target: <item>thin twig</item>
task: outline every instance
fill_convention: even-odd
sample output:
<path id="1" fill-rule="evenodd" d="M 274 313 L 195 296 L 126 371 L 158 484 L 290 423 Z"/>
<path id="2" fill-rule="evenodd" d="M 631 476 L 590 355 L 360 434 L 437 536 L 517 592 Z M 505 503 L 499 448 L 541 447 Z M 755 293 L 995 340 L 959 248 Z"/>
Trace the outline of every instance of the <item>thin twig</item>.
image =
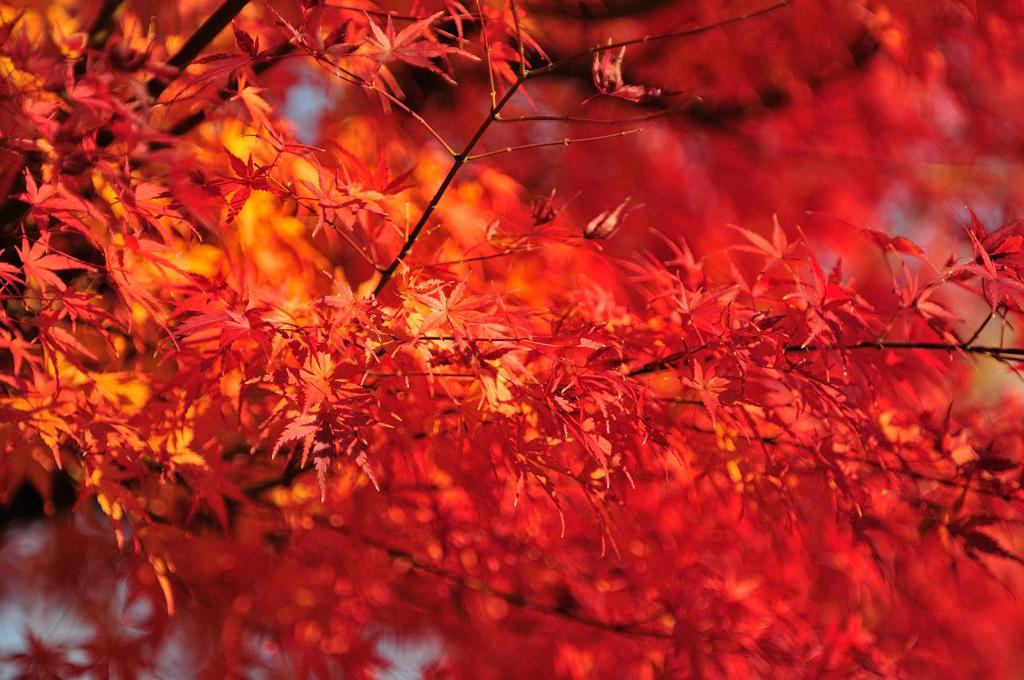
<path id="1" fill-rule="evenodd" d="M 859 343 L 844 345 L 799 345 L 787 346 L 782 349 L 786 353 L 802 353 L 834 351 L 883 350 L 916 350 L 958 352 L 983 355 L 998 359 L 1009 356 L 1014 357 L 1024 357 L 1024 348 L 1009 348 L 990 346 L 972 346 L 964 344 L 931 342 L 891 341 L 864 341 Z M 631 377 L 647 374 L 668 368 L 693 353 L 688 351 L 679 351 L 662 358 L 650 361 L 637 368 L 630 371 L 627 375 Z"/>
<path id="2" fill-rule="evenodd" d="M 524 252 L 530 252 L 536 249 L 535 247 L 524 247 L 515 249 L 508 249 L 495 253 L 484 255 L 463 258 L 455 260 L 428 263 L 416 266 L 420 268 L 441 267 L 489 260 Z"/>
<path id="3" fill-rule="evenodd" d="M 314 55 L 317 61 L 323 64 L 326 68 L 334 70 L 346 80 L 358 86 L 374 92 L 407 114 L 423 126 L 423 128 L 453 157 L 457 156 L 455 150 L 434 127 L 427 122 L 421 115 L 399 99 L 374 83 L 345 68 L 330 62 L 321 56 Z"/>
<path id="4" fill-rule="evenodd" d="M 519 59 L 519 79 L 526 79 L 528 70 L 525 55 L 525 49 L 518 10 L 517 4 L 515 0 L 511 0 L 510 6 L 513 16 L 515 29 L 516 33 L 517 47 Z"/>
<path id="5" fill-rule="evenodd" d="M 574 144 L 602 141 L 634 134 L 642 133 L 643 128 L 636 128 L 613 133 L 589 137 L 573 138 L 565 138 L 561 140 L 516 146 L 510 146 L 469 156 L 467 161 L 475 161 L 511 152 L 557 146 L 568 146 Z"/>
<path id="6" fill-rule="evenodd" d="M 988 315 L 969 338 L 962 343 L 965 347 L 971 345 L 981 334 L 990 321 L 994 318 L 995 314 L 994 311 Z"/>
<path id="7" fill-rule="evenodd" d="M 823 346 L 812 345 L 806 346 L 788 346 L 783 350 L 788 353 L 827 351 L 908 349 L 913 350 L 945 351 L 950 353 L 961 352 L 985 355 L 994 357 L 1007 356 L 1017 356 L 1024 357 L 1024 348 L 1012 348 L 935 342 L 889 341 L 878 342 L 870 341 L 865 341 L 849 345 Z"/>
<path id="8" fill-rule="evenodd" d="M 589 57 L 601 52 L 639 44 L 646 44 L 666 40 L 697 35 L 736 23 L 760 17 L 788 7 L 791 0 L 783 1 L 757 11 L 735 16 L 722 20 L 698 26 L 616 42 L 612 42 L 594 46 L 584 51 L 552 62 L 542 67 L 530 70 L 527 74 L 530 78 L 546 74 L 572 62 Z"/>
<path id="9" fill-rule="evenodd" d="M 352 12 L 396 20 L 414 21 L 420 21 L 429 18 L 429 16 L 424 16 L 403 14 L 392 10 L 384 10 L 367 8 L 350 5 L 325 3 L 323 6 L 333 9 Z"/>
<path id="10" fill-rule="evenodd" d="M 541 342 L 536 337 L 516 336 L 474 337 L 468 337 L 458 338 L 452 335 L 422 335 L 406 340 L 399 338 L 395 339 L 404 342 L 431 341 L 454 341 L 461 340 L 468 343 L 487 342 L 491 343 L 504 342 L 529 342 L 537 344 Z"/>
<path id="11" fill-rule="evenodd" d="M 389 372 L 369 371 L 365 374 L 370 377 L 382 378 L 393 377 L 403 378 L 408 377 L 456 378 L 461 379 L 478 379 L 482 376 L 476 373 L 463 373 L 432 371 L 405 371 L 397 372 L 393 371 Z"/>
<path id="12" fill-rule="evenodd" d="M 489 39 L 487 33 L 486 18 L 480 0 L 475 0 L 480 18 L 480 29 L 487 68 L 489 87 L 489 95 L 490 105 L 492 109 L 497 106 L 497 92 L 491 59 L 491 52 Z"/>
<path id="13" fill-rule="evenodd" d="M 533 115 L 510 117 L 499 117 L 495 122 L 500 123 L 551 122 L 614 125 L 623 125 L 651 120 L 685 110 L 692 103 L 687 101 L 687 104 L 666 109 L 639 116 L 611 119 L 593 118 L 570 115 Z"/>
<path id="14" fill-rule="evenodd" d="M 423 116 L 414 110 L 392 94 L 372 83 L 364 80 L 362 86 L 375 92 L 386 99 L 391 103 L 410 116 L 424 127 L 429 134 L 443 147 L 448 154 L 454 157 L 457 154 L 455 150 L 433 126 L 429 124 Z"/>

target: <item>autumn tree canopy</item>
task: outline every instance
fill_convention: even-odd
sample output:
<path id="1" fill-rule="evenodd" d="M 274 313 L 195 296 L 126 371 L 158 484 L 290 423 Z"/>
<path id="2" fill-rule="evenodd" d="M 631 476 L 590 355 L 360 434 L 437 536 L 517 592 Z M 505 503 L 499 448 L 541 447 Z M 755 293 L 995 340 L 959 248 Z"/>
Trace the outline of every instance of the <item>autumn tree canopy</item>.
<path id="1" fill-rule="evenodd" d="M 0 676 L 22 678 L 384 678 L 389 661 L 418 654 L 425 678 L 1006 678 L 1024 665 L 1022 532 L 1024 252 L 1024 10 L 1013 0 L 765 0 L 419 0 L 377 4 L 369 0 L 9 0 L 0 6 L 0 516 Z M 36 617 L 10 614 L 18 601 Z"/>

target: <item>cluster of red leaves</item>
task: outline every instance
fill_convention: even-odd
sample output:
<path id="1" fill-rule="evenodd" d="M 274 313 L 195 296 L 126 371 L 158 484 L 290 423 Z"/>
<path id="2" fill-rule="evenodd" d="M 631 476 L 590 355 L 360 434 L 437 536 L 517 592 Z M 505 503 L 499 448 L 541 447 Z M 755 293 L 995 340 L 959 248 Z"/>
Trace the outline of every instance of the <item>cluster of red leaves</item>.
<path id="1" fill-rule="evenodd" d="M 104 3 L 97 16 L 62 16 L 59 7 L 0 8 L 4 181 L 0 256 L 0 503 L 32 486 L 52 513 L 54 480 L 74 488 L 76 525 L 53 524 L 57 554 L 24 556 L 24 564 L 74 562 L 76 542 L 102 554 L 104 532 L 116 538 L 121 575 L 101 581 L 109 593 L 127 578 L 130 601 L 158 602 L 131 636 L 113 635 L 118 609 L 57 575 L 39 582 L 41 592 L 84 611 L 95 637 L 71 651 L 34 630 L 1 662 L 26 673 L 146 675 L 174 638 L 205 677 L 244 676 L 258 668 L 288 677 L 370 676 L 381 663 L 377 641 L 385 631 L 436 633 L 445 648 L 429 671 L 440 677 L 857 677 L 997 674 L 1020 658 L 991 659 L 991 627 L 1005 624 L 999 583 L 1021 581 L 1013 540 L 1024 498 L 1024 407 L 1009 391 L 989 400 L 966 394 L 984 361 L 1013 374 L 1024 357 L 1011 332 L 1024 314 L 1024 225 L 1015 221 L 989 231 L 972 212 L 937 263 L 911 238 L 856 228 L 835 243 L 777 218 L 767 232 L 721 224 L 713 236 L 667 226 L 644 242 L 643 219 L 676 220 L 656 187 L 636 187 L 645 204 L 604 198 L 610 175 L 585 162 L 602 202 L 556 200 L 542 168 L 503 170 L 504 158 L 551 145 L 591 150 L 629 132 L 626 118 L 612 135 L 516 139 L 502 123 L 610 123 L 572 113 L 536 114 L 572 95 L 573 87 L 544 80 L 589 62 L 594 97 L 653 105 L 643 118 L 701 114 L 712 101 L 698 91 L 680 108 L 671 89 L 625 84 L 626 46 L 659 42 L 665 61 L 690 59 L 673 41 L 740 28 L 753 37 L 795 14 L 781 40 L 801 59 L 819 8 L 772 7 L 741 22 L 714 13 L 690 27 L 565 50 L 561 25 L 591 25 L 543 5 L 416 3 L 402 11 L 313 1 L 255 6 L 228 0 L 217 7 L 201 2 L 174 40 L 142 27 L 145 4 Z M 276 105 L 295 83 L 285 64 L 302 61 L 346 92 L 317 146 L 300 143 Z M 881 42 L 922 16 L 858 6 L 860 29 Z M 960 626 L 961 607 L 973 597 L 995 610 L 992 621 Z M 436 91 L 469 111 L 435 124 Z M 1023 30 L 1010 10 L 984 19 L 1007 37 Z M 661 169 L 681 182 L 689 173 L 660 158 Z M 794 68 L 791 76 L 813 89 L 815 77 Z M 750 71 L 730 62 L 738 89 Z M 1016 627 L 995 639 L 1010 648 Z"/>

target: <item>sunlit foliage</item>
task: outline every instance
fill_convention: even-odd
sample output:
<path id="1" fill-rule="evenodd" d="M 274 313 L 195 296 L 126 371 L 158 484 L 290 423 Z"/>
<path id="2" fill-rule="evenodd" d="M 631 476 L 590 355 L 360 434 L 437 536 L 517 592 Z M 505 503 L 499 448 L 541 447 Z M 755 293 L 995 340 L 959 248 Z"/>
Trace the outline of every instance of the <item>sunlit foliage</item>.
<path id="1" fill-rule="evenodd" d="M 64 0 L 0 5 L 0 516 L 47 518 L 33 540 L 19 527 L 4 534 L 2 570 L 44 610 L 62 608 L 75 634 L 54 635 L 54 616 L 24 625 L 16 649 L 0 649 L 0 670 L 22 677 L 373 677 L 387 669 L 387 646 L 411 640 L 432 678 L 1010 677 L 1024 665 L 1020 532 L 1024 452 L 1018 326 L 1024 319 L 1024 126 L 1024 13 L 1017 2 L 822 0 L 787 2 L 486 0 L 421 2 Z"/>

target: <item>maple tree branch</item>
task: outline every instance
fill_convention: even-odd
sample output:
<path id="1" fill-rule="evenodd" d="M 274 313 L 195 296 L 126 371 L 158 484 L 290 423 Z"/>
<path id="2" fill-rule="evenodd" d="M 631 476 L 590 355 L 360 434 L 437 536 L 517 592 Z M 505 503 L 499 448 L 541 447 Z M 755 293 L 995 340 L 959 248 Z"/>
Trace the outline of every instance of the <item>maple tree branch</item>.
<path id="1" fill-rule="evenodd" d="M 301 466 L 299 457 L 291 457 L 287 462 L 283 472 L 279 475 L 244 487 L 242 489 L 243 494 L 251 500 L 256 501 L 264 493 L 275 488 L 282 487 L 286 488 L 291 486 L 293 482 L 308 472 L 314 470 L 314 465 Z"/>
<path id="2" fill-rule="evenodd" d="M 380 279 L 372 292 L 376 297 L 382 292 L 417 240 L 459 171 L 468 161 L 469 155 L 508 102 L 523 83 L 524 79 L 516 79 L 502 97 L 490 110 L 487 116 L 461 151 L 453 158 L 453 163 L 418 220 L 400 248 L 399 252 L 388 266 L 381 272 Z"/>
<path id="3" fill-rule="evenodd" d="M 115 16 L 120 7 L 124 4 L 125 0 L 105 0 L 93 22 L 88 32 L 87 46 L 88 50 L 101 50 L 105 45 L 111 34 Z M 85 74 L 87 65 L 87 54 L 83 53 L 75 63 L 73 69 L 74 77 L 79 78 Z"/>
<path id="4" fill-rule="evenodd" d="M 1024 348 L 1009 348 L 990 346 L 970 345 L 966 343 L 954 343 L 903 341 L 864 341 L 847 345 L 793 345 L 784 347 L 784 353 L 806 353 L 828 351 L 889 350 L 918 350 L 955 352 L 960 351 L 967 353 L 989 356 L 997 359 L 1008 356 L 1024 358 Z M 662 358 L 650 361 L 626 373 L 630 377 L 647 374 L 672 367 L 678 361 L 692 354 L 692 351 L 679 351 Z"/>
<path id="5" fill-rule="evenodd" d="M 678 361 L 690 355 L 692 352 L 688 350 L 683 350 L 671 354 L 660 359 L 650 361 L 635 369 L 631 370 L 627 373 L 627 377 L 633 377 L 650 373 L 670 367 Z"/>
<path id="6" fill-rule="evenodd" d="M 512 336 L 499 336 L 487 338 L 481 337 L 469 337 L 457 338 L 452 335 L 423 335 L 411 339 L 408 341 L 445 341 L 449 342 L 461 340 L 469 343 L 486 342 L 492 343 L 503 342 L 541 342 L 534 337 Z M 398 341 L 406 342 L 405 340 L 395 339 Z"/>
<path id="7" fill-rule="evenodd" d="M 167 65 L 173 68 L 180 74 L 220 33 L 248 4 L 250 0 L 225 0 L 222 4 L 215 10 L 168 61 Z M 173 80 L 166 80 L 155 78 L 147 83 L 147 92 L 154 101 L 163 93 Z"/>
<path id="8" fill-rule="evenodd" d="M 990 356 L 997 358 L 1001 356 L 1017 356 L 1024 357 L 1024 348 L 1008 348 L 989 346 L 970 345 L 965 343 L 918 342 L 914 341 L 864 341 L 850 345 L 820 346 L 816 345 L 800 346 L 788 346 L 783 350 L 787 353 L 797 353 L 835 350 L 839 351 L 854 350 L 881 350 L 900 349 L 957 352 L 957 351 Z"/>
<path id="9" fill-rule="evenodd" d="M 105 1 L 89 30 L 88 45 L 90 49 L 98 50 L 104 47 L 112 32 L 115 16 L 120 7 L 124 4 L 126 0 L 105 0 Z"/>
<path id="10" fill-rule="evenodd" d="M 633 129 L 602 135 L 577 138 L 565 138 L 556 141 L 535 143 L 517 146 L 510 146 L 469 156 L 466 161 L 474 161 L 516 151 L 558 146 L 568 146 L 574 144 L 602 141 L 626 136 L 643 132 L 643 128 L 633 128 Z"/>

